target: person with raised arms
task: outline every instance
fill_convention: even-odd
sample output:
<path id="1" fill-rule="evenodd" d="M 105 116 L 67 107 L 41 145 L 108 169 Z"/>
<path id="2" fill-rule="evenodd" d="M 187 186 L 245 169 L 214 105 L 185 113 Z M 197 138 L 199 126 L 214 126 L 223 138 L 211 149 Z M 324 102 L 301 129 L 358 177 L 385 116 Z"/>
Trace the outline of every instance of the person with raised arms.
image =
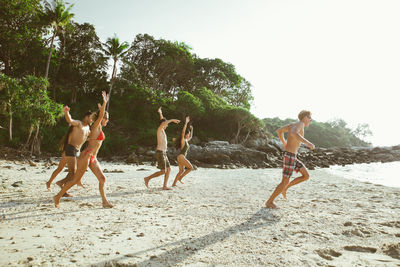
<path id="1" fill-rule="evenodd" d="M 273 200 L 281 193 L 286 200 L 286 193 L 289 188 L 299 183 L 306 181 L 309 177 L 309 173 L 303 163 L 297 159 L 297 153 L 301 143 L 306 144 L 312 151 L 315 147 L 313 143 L 304 138 L 304 127 L 308 127 L 311 121 L 311 111 L 302 110 L 298 115 L 299 121 L 282 127 L 277 130 L 278 136 L 282 142 L 284 150 L 283 169 L 282 180 L 265 204 L 267 208 L 278 209 L 279 207 L 274 204 Z M 293 171 L 300 172 L 301 176 L 296 178 L 289 183 L 289 180 L 293 173 Z M 284 133 L 288 133 L 287 142 L 284 137 Z"/>
<path id="2" fill-rule="evenodd" d="M 83 144 L 87 139 L 89 135 L 90 131 L 91 117 L 92 112 L 89 111 L 85 113 L 82 120 L 73 120 L 69 112 L 70 110 L 69 106 L 64 106 L 63 109 L 66 121 L 70 125 L 66 134 L 61 141 L 60 149 L 62 152 L 62 156 L 57 168 L 52 174 L 50 178 L 46 183 L 47 190 L 51 190 L 50 189 L 51 184 L 59 173 L 64 169 L 66 164 L 68 168 L 68 173 L 66 177 L 59 181 L 55 183 L 61 187 L 67 182 L 71 180 L 76 170 L 77 166 L 77 159 L 80 154 L 80 150 Z M 68 197 L 72 196 L 66 192 L 64 196 Z M 83 187 L 82 183 L 78 183 L 78 185 Z"/>
<path id="3" fill-rule="evenodd" d="M 99 163 L 96 158 L 103 141 L 105 140 L 105 136 L 102 130 L 103 127 L 106 126 L 109 120 L 109 114 L 105 110 L 106 106 L 109 96 L 103 90 L 102 94 L 103 100 L 103 105 L 98 104 L 100 110 L 95 114 L 94 123 L 92 124 L 87 146 L 78 159 L 78 163 L 77 170 L 74 175 L 72 180 L 67 182 L 62 188 L 60 192 L 54 197 L 54 203 L 57 208 L 59 207 L 60 201 L 61 198 L 66 191 L 70 189 L 73 185 L 78 184 L 81 180 L 88 167 L 90 168 L 97 178 L 99 182 L 99 189 L 102 200 L 102 204 L 104 208 L 109 208 L 113 207 L 106 198 L 104 187 L 106 179 L 102 171 Z"/>
<path id="4" fill-rule="evenodd" d="M 157 150 L 155 155 L 157 162 L 157 167 L 161 170 L 149 176 L 144 178 L 144 182 L 146 187 L 148 188 L 148 184 L 151 179 L 155 178 L 164 174 L 163 190 L 172 190 L 167 185 L 170 173 L 171 167 L 170 169 L 170 164 L 167 155 L 167 137 L 165 131 L 171 121 L 177 124 L 181 121 L 176 119 L 172 119 L 168 120 L 163 116 L 161 106 L 158 111 L 160 118 L 160 122 L 159 126 L 157 130 Z"/>
<path id="5" fill-rule="evenodd" d="M 176 138 L 175 142 L 177 147 L 181 150 L 180 151 L 179 155 L 177 156 L 177 160 L 179 168 L 178 174 L 177 174 L 173 183 L 172 186 L 176 186 L 176 185 L 178 181 L 183 184 L 182 180 L 187 174 L 193 170 L 193 167 L 191 163 L 186 159 L 188 148 L 189 150 L 189 141 L 192 139 L 193 135 L 193 127 L 194 126 L 190 125 L 190 129 L 187 133 L 187 126 L 190 120 L 190 116 L 186 116 L 185 121 L 184 128 L 183 126 L 182 132 L 179 138 Z"/>

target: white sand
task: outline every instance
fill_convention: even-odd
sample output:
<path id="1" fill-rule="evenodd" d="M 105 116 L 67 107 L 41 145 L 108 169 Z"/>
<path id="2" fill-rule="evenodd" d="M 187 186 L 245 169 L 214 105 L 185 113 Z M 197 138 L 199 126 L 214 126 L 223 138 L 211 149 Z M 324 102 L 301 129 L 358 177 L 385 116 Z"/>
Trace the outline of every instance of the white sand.
<path id="1" fill-rule="evenodd" d="M 146 190 L 143 183 L 143 177 L 155 171 L 155 167 L 120 165 L 104 163 L 102 168 L 123 170 L 123 173 L 106 173 L 108 200 L 116 206 L 112 209 L 102 209 L 97 180 L 90 171 L 83 178 L 86 189 L 74 187 L 70 192 L 75 198 L 62 200 L 60 210 L 53 207 L 52 196 L 59 190 L 54 184 L 50 193 L 46 190 L 45 183 L 55 167 L 40 162 L 37 167 L 2 160 L 0 166 L 0 266 L 176 266 L 259 266 L 263 265 L 284 266 L 400 266 L 400 189 L 348 180 L 328 174 L 322 170 L 311 171 L 311 180 L 289 189 L 287 202 L 279 197 L 276 202 L 282 209 L 273 211 L 263 208 L 264 202 L 280 180 L 280 169 L 252 170 L 248 169 L 230 170 L 200 169 L 189 174 L 184 180 L 185 184 L 172 191 L 161 191 L 162 179 L 156 178 L 150 182 L 151 190 Z M 173 167 L 170 184 L 178 168 Z M 17 181 L 23 181 L 19 187 L 10 186 Z M 137 171 L 143 167 L 148 171 Z M 63 178 L 64 172 L 56 180 Z"/>

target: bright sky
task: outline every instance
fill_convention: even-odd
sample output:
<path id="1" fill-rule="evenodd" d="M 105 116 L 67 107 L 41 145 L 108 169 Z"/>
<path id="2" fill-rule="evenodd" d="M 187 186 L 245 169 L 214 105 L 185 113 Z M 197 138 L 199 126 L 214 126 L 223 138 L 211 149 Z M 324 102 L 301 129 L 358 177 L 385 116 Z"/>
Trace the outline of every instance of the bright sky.
<path id="1" fill-rule="evenodd" d="M 397 121 L 399 114 L 398 109 L 400 82 L 400 36 L 399 32 L 400 20 L 400 0 L 380 0 L 375 1 L 359 0 L 312 1 L 286 0 L 254 0 L 250 1 L 236 0 L 141 0 L 91 0 L 66 0 L 74 5 L 75 21 L 93 23 L 102 41 L 116 33 L 120 40 L 132 42 L 136 34 L 147 33 L 158 38 L 181 41 L 190 45 L 195 53 L 201 57 L 213 58 L 217 57 L 236 66 L 237 72 L 251 82 L 255 99 L 251 111 L 260 118 L 268 117 L 295 118 L 301 109 L 308 109 L 312 111 L 314 120 L 325 121 L 335 118 L 343 118 L 353 128 L 359 123 L 368 123 L 375 135 L 369 139 L 375 145 L 387 145 L 400 144 L 400 125 Z"/>

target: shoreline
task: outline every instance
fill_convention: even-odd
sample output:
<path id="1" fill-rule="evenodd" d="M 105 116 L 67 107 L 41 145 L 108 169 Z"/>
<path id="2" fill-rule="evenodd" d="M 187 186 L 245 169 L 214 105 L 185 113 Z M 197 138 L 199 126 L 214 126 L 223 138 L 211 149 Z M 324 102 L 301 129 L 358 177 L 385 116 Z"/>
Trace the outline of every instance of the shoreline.
<path id="1" fill-rule="evenodd" d="M 60 209 L 54 209 L 51 197 L 58 191 L 53 183 L 52 192 L 46 192 L 45 183 L 56 166 L 48 166 L 43 161 L 34 166 L 0 160 L 0 206 L 1 210 L 0 245 L 5 248 L 1 254 L 0 265 L 22 266 L 26 265 L 101 266 L 164 266 L 253 265 L 297 266 L 334 265 L 388 266 L 400 264 L 400 219 L 394 215 L 400 213 L 398 202 L 400 189 L 354 181 L 328 174 L 323 170 L 313 170 L 309 180 L 288 190 L 288 202 L 278 197 L 276 203 L 282 209 L 274 211 L 263 208 L 266 199 L 280 181 L 280 169 L 246 169 L 226 170 L 200 168 L 186 176 L 183 184 L 169 192 L 161 191 L 162 178 L 151 180 L 149 190 L 144 188 L 143 177 L 156 170 L 151 166 L 136 166 L 99 161 L 103 168 L 112 171 L 107 173 L 106 192 L 111 203 L 116 205 L 114 209 L 102 209 L 97 180 L 89 170 L 82 179 L 86 189 L 72 188 L 71 192 L 75 197 L 62 200 Z M 169 183 L 171 183 L 177 170 L 173 168 Z M 10 186 L 19 181 L 23 181 L 16 187 Z"/>

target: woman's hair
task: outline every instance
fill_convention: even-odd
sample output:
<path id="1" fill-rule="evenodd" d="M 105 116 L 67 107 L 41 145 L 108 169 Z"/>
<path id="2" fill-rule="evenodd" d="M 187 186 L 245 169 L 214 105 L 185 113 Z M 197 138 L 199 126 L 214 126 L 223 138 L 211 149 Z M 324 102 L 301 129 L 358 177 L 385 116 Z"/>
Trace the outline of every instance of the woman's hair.
<path id="1" fill-rule="evenodd" d="M 65 148 L 68 143 L 69 136 L 71 133 L 73 129 L 73 126 L 69 126 L 69 127 L 66 134 L 64 135 L 60 141 L 59 148 L 59 149 L 61 152 L 64 151 Z"/>
<path id="2" fill-rule="evenodd" d="M 92 113 L 91 112 L 90 118 L 91 118 L 93 122 L 97 120 L 99 116 L 100 112 L 100 110 L 97 111 Z M 107 114 L 108 116 L 108 111 L 105 111 L 104 115 L 105 115 Z"/>

